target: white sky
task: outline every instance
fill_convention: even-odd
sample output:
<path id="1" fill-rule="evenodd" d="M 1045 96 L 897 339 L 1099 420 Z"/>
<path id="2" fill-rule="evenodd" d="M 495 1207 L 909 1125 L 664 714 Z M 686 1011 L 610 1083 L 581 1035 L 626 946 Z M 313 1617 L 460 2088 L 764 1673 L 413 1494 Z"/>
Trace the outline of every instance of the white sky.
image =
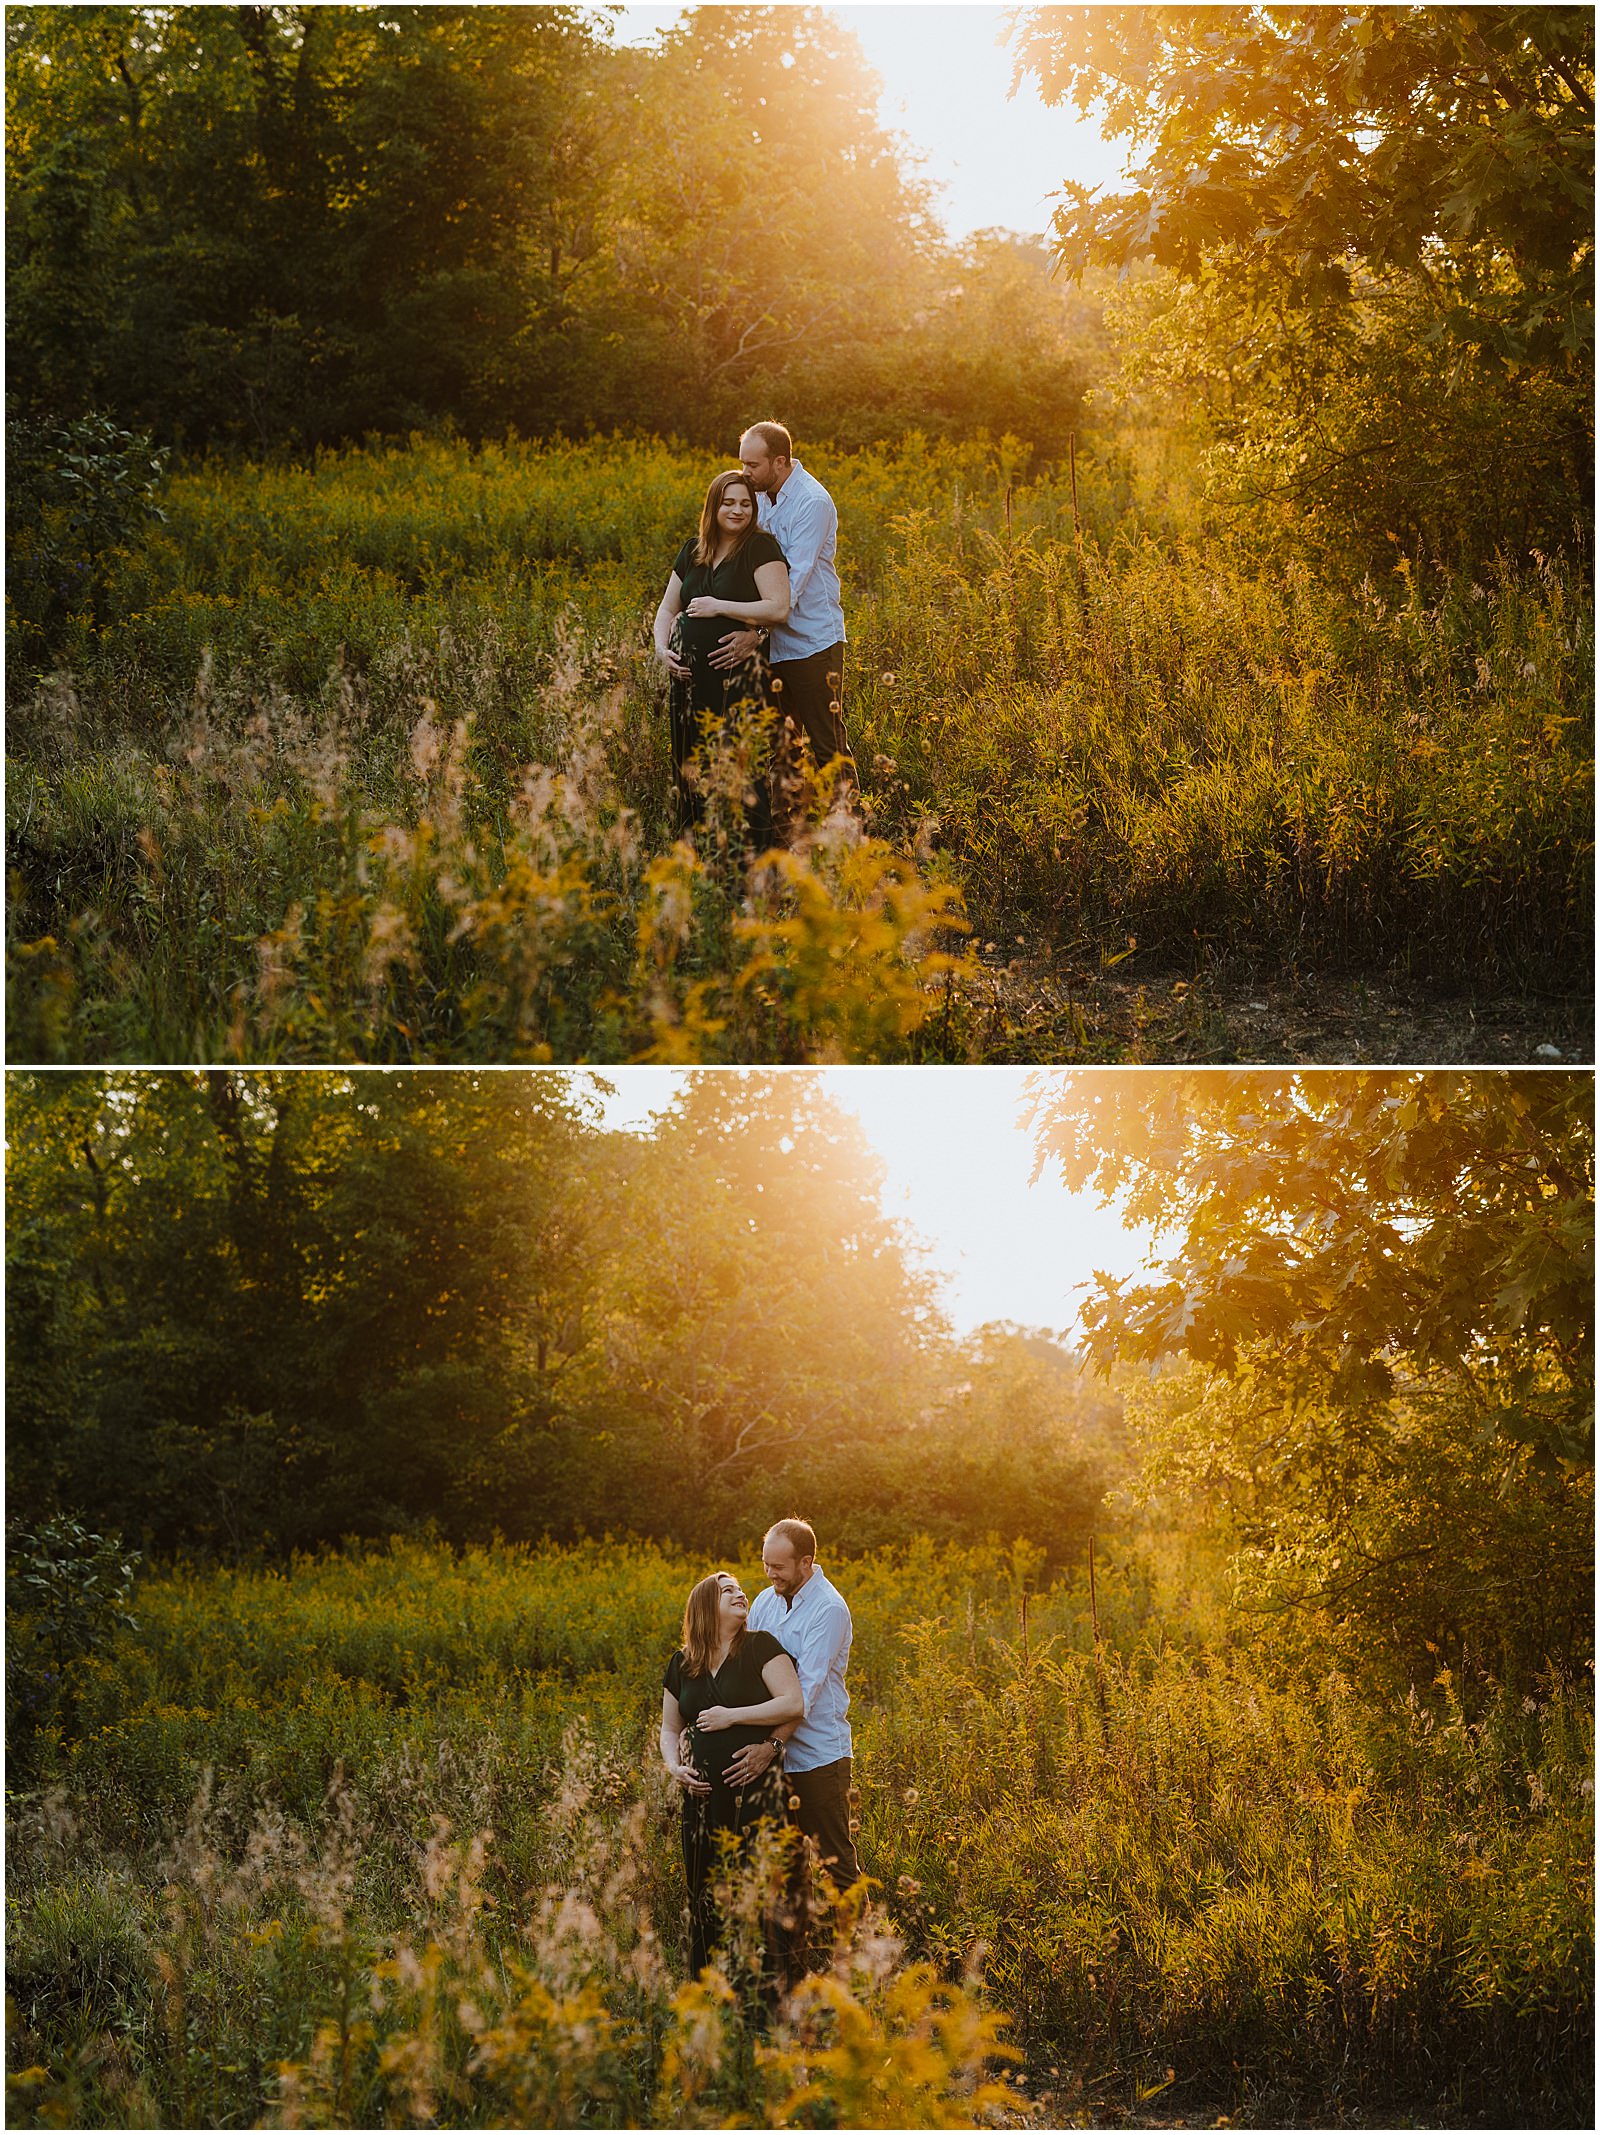
<path id="1" fill-rule="evenodd" d="M 1067 177 L 1091 187 L 1114 184 L 1121 176 L 1122 153 L 1102 141 L 1096 124 L 1081 120 L 1072 107 L 1044 107 L 1030 82 L 1010 98 L 1011 55 L 999 42 L 1007 8 L 921 0 L 875 0 L 875 4 L 832 6 L 828 11 L 859 38 L 869 64 L 884 80 L 878 120 L 889 130 L 904 135 L 922 159 L 916 171 L 941 187 L 946 230 L 954 238 L 991 225 L 1041 235 L 1050 221 L 1048 198 Z M 672 5 L 633 5 L 622 8 L 613 33 L 620 44 L 643 44 L 687 10 Z"/>
<path id="2" fill-rule="evenodd" d="M 1092 1196 L 1074 1196 L 1050 1175 L 1029 1186 L 1032 1140 L 1020 1124 L 1025 1069 L 918 1066 L 810 1069 L 840 1105 L 855 1112 L 887 1170 L 883 1206 L 930 1247 L 928 1267 L 941 1278 L 942 1302 L 959 1334 L 998 1318 L 1075 1334 L 1079 1288 L 1097 1268 L 1125 1275 L 1143 1264 L 1148 1242 L 1124 1229 L 1116 1209 L 1102 1209 Z M 669 1104 L 682 1071 L 642 1067 L 604 1070 L 618 1094 L 603 1106 L 608 1127 L 640 1127 Z"/>

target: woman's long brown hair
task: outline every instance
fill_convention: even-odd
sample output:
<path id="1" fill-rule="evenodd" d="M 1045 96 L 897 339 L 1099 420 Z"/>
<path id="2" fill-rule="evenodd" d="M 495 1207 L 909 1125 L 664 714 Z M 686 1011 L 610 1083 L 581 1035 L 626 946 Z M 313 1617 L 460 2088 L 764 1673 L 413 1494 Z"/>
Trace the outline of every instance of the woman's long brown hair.
<path id="1" fill-rule="evenodd" d="M 723 536 L 716 517 L 721 501 L 728 488 L 736 484 L 745 488 L 750 496 L 752 509 L 751 518 L 745 530 L 735 541 L 726 561 L 736 556 L 756 529 L 759 509 L 757 494 L 748 477 L 738 468 L 719 473 L 710 483 L 702 509 L 693 561 L 701 565 L 712 564 Z"/>
<path id="2" fill-rule="evenodd" d="M 719 1617 L 722 1579 L 730 1575 L 718 1571 L 705 1576 L 692 1589 L 685 1605 L 682 1632 L 682 1646 L 685 1658 L 684 1673 L 695 1678 L 709 1671 L 719 1640 Z M 738 1650 L 745 1634 L 745 1627 L 742 1623 L 735 1631 L 729 1647 L 730 1656 Z"/>

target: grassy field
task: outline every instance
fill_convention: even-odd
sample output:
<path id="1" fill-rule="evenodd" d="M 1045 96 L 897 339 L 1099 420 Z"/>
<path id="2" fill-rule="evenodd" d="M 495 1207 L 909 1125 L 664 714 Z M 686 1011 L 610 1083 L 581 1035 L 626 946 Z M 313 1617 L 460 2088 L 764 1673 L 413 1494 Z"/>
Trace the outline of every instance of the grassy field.
<path id="1" fill-rule="evenodd" d="M 670 843 L 668 754 L 647 621 L 709 470 L 671 446 L 428 443 L 324 455 L 312 467 L 197 465 L 171 477 L 161 526 L 102 562 L 97 597 L 71 617 L 11 615 L 9 1041 L 12 1059 L 958 1059 L 1028 1055 L 1027 1016 L 998 1016 L 981 978 L 1020 952 L 1092 976 L 1128 966 L 1164 983 L 1228 970 L 1581 995 L 1592 985 L 1592 613 L 1586 586 L 1553 567 L 1421 587 L 1403 557 L 1387 583 L 1333 590 L 1301 568 L 1199 537 L 1182 458 L 1142 439 L 1079 455 L 1079 527 L 1065 476 L 1031 480 L 1008 450 L 909 443 L 896 453 L 816 458 L 839 504 L 851 648 L 846 710 L 867 796 L 866 826 L 825 820 L 796 853 L 745 876 L 718 804 L 697 851 Z M 1129 1046 L 1088 1019 L 1051 1031 L 1055 1056 L 1112 1057 Z"/>
<path id="2" fill-rule="evenodd" d="M 653 1754 L 660 1673 L 695 1565 L 641 1544 L 451 1553 L 418 1543 L 259 1570 L 167 1569 L 142 1583 L 131 1629 L 52 1691 L 10 1756 L 7 1951 L 10 2117 L 14 2125 L 957 2125 L 1213 2119 L 1288 2124 L 1588 2125 L 1592 2106 L 1592 1719 L 1570 1685 L 1464 1716 L 1448 1677 L 1382 1709 L 1338 1675 L 1294 1683 L 1237 1640 L 1194 1563 L 1155 1541 L 1113 1547 L 1099 1569 L 1097 1648 L 1082 1578 L 1046 1581 L 1028 1548 L 911 1549 L 831 1567 L 851 1602 L 862 1854 L 881 1908 L 841 1928 L 836 1968 L 760 2040 L 716 1985 L 684 1982 L 676 1810 Z"/>

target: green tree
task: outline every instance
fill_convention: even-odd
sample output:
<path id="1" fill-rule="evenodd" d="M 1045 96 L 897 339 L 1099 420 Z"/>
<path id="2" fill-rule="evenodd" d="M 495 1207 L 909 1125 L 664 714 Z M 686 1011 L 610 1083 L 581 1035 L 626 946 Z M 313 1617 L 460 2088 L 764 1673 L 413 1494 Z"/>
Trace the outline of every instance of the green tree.
<path id="1" fill-rule="evenodd" d="M 7 1301 L 10 1358 L 7 1477 L 14 1516 L 71 1516 L 159 1551 L 293 1549 L 433 1525 L 450 1539 L 565 1537 L 604 1529 L 732 1550 L 786 1508 L 814 1512 L 836 1542 L 1023 1534 L 1066 1557 L 1094 1515 L 1116 1440 L 1115 1409 L 1055 1346 L 1004 1328 L 952 1342 L 915 1247 L 881 1209 L 881 1170 L 855 1120 L 801 1072 L 692 1077 L 650 1133 L 601 1132 L 582 1082 L 569 1074 L 209 1070 L 13 1076 L 9 1094 Z"/>
<path id="2" fill-rule="evenodd" d="M 926 189 L 907 180 L 874 108 L 880 85 L 853 38 L 823 9 L 719 6 L 693 9 L 647 53 L 619 55 L 626 101 L 603 211 L 613 248 L 590 277 L 585 308 L 611 321 L 627 360 L 609 375 L 610 419 L 661 428 L 730 450 L 742 425 L 778 405 L 797 430 L 820 413 L 811 380 L 845 352 L 893 335 L 904 317 L 908 287 L 935 238 Z"/>
<path id="3" fill-rule="evenodd" d="M 586 1105 L 565 1077 L 471 1073 L 352 1078 L 345 1101 L 355 1115 L 347 1153 L 322 1198 L 318 1312 L 308 1337 L 309 1409 L 328 1461 L 343 1530 L 382 1534 L 429 1517 L 456 1540 L 500 1530 L 516 1538 L 561 1528 L 572 1516 L 547 1456 L 564 1362 L 579 1346 L 603 1234 L 616 1224 L 603 1154 Z"/>
<path id="4" fill-rule="evenodd" d="M 1389 1399 L 1355 1408 L 1314 1391 L 1287 1399 L 1264 1344 L 1224 1375 L 1187 1364 L 1130 1387 L 1127 1408 L 1142 1466 L 1136 1490 L 1148 1518 L 1217 1536 L 1231 1552 L 1239 1624 L 1256 1630 L 1280 1666 L 1297 1660 L 1320 1674 L 1331 1659 L 1402 1692 L 1447 1669 L 1478 1692 L 1493 1682 L 1521 1694 L 1552 1666 L 1573 1674 L 1592 1658 L 1593 1469 L 1538 1461 L 1535 1449 L 1488 1430 L 1474 1391 L 1446 1372 L 1402 1375 Z"/>
<path id="5" fill-rule="evenodd" d="M 63 615 L 88 607 L 102 621 L 105 561 L 147 524 L 164 516 L 155 498 L 166 468 L 167 453 L 145 436 L 124 431 L 107 418 L 88 416 L 58 427 L 9 421 L 6 436 L 7 593 L 15 610 L 45 642 L 51 625 Z"/>
<path id="6" fill-rule="evenodd" d="M 449 423 L 475 436 L 603 429 L 672 434 L 727 451 L 752 412 L 779 410 L 803 436 L 857 442 L 916 428 L 1024 432 L 1041 443 L 1075 419 L 1083 388 L 1078 301 L 1046 286 L 1035 251 L 993 238 L 952 250 L 941 242 L 929 200 L 875 114 L 878 85 L 855 40 L 822 8 L 699 7 L 644 49 L 613 47 L 601 17 L 576 6 L 21 7 L 7 14 L 7 389 L 15 411 L 48 422 L 97 412 L 186 447 L 235 442 L 263 451 Z"/>
<path id="7" fill-rule="evenodd" d="M 580 1194 L 587 1127 L 565 1080 L 471 1074 L 378 1076 L 214 1072 L 15 1079 L 11 1092 L 7 1342 L 18 1367 L 7 1450 L 10 1488 L 26 1511 L 78 1510 L 144 1535 L 158 1547 L 299 1545 L 435 1521 L 451 1534 L 538 1531 L 552 1520 L 524 1446 L 549 1403 L 549 1369 L 583 1297 L 589 1227 L 604 1213 L 604 1194 Z"/>
<path id="8" fill-rule="evenodd" d="M 228 1242 L 223 1175 L 196 1078 L 156 1075 L 136 1084 L 125 1078 L 17 1076 L 8 1087 L 8 1265 L 19 1286 L 15 1302 L 8 1293 L 8 1356 L 25 1359 L 7 1432 L 7 1482 L 22 1514 L 81 1513 L 95 1525 L 171 1540 L 228 1524 L 231 1482 L 201 1451 L 251 1367 L 235 1343 L 235 1272 Z"/>
<path id="9" fill-rule="evenodd" d="M 1084 1316 L 1089 1351 L 1102 1368 L 1143 1363 L 1158 1373 L 1133 1406 L 1145 1453 L 1144 1488 L 1182 1516 L 1217 1523 L 1236 1546 L 1241 1598 L 1276 1622 L 1290 1610 L 1313 1645 L 1415 1681 L 1432 1651 L 1504 1682 L 1585 1659 L 1593 1516 L 1593 1103 L 1588 1078 L 1566 1074 L 1339 1073 L 1036 1079 L 1033 1114 L 1037 1159 L 1164 1233 L 1176 1249 L 1154 1279 L 1100 1280 Z"/>
<path id="10" fill-rule="evenodd" d="M 592 1459 L 606 1463 L 609 1482 L 593 1496 L 639 1530 L 708 1546 L 767 1523 L 778 1476 L 819 1475 L 833 1450 L 872 1441 L 921 1406 L 930 1336 L 937 1332 L 928 1284 L 878 1203 L 881 1170 L 856 1124 L 805 1074 L 742 1073 L 691 1078 L 649 1140 L 639 1144 L 625 1174 L 635 1221 L 610 1262 L 576 1409 Z"/>
<path id="11" fill-rule="evenodd" d="M 1411 276 L 1433 299 L 1432 334 L 1474 344 L 1509 361 L 1582 367 L 1592 349 L 1594 38 L 1593 12 L 1577 7 L 1273 7 L 1027 8 L 1014 31 L 1018 75 L 1035 77 L 1046 102 L 1100 107 L 1107 136 L 1127 136 L 1137 157 L 1133 190 L 1101 199 L 1069 184 L 1055 222 L 1058 247 L 1070 267 L 1152 260 L 1190 276 L 1223 247 L 1243 275 L 1298 305 L 1349 296 L 1355 263 Z"/>
<path id="12" fill-rule="evenodd" d="M 126 1551 L 116 1537 L 92 1533 L 71 1518 L 53 1517 L 25 1526 L 8 1526 L 6 1537 L 6 1730 L 8 1759 L 13 1775 L 30 1771 L 39 1734 L 74 1718 L 74 1664 L 109 1647 L 117 1630 L 139 1628 L 129 1610 L 139 1553 Z"/>
<path id="13" fill-rule="evenodd" d="M 1104 1493 L 1125 1467 L 1120 1396 L 1085 1371 L 1083 1359 L 1042 1334 L 1001 1322 L 944 1345 L 930 1356 L 919 1409 L 902 1411 L 891 1426 L 837 1447 L 809 1448 L 789 1466 L 794 1501 L 830 1503 L 836 1544 L 854 1551 L 899 1546 L 916 1533 L 951 1542 L 973 1541 L 987 1534 L 1034 1543 L 1053 1568 L 1079 1559 L 1090 1535 L 1108 1522 Z"/>
<path id="14" fill-rule="evenodd" d="M 1357 272 L 1355 302 L 1298 311 L 1252 296 L 1225 253 L 1205 263 L 1192 281 L 1167 273 L 1137 274 L 1107 300 L 1108 321 L 1120 347 L 1121 375 L 1100 400 L 1136 422 L 1177 423 L 1197 438 L 1210 493 L 1236 528 L 1278 538 L 1286 532 L 1346 578 L 1368 571 L 1381 580 L 1399 564 L 1490 571 L 1506 558 L 1583 552 L 1589 538 L 1594 437 L 1591 399 L 1560 372 L 1526 366 L 1513 370 L 1462 360 L 1460 348 L 1429 337 L 1429 297 L 1402 276 Z"/>
<path id="15" fill-rule="evenodd" d="M 1099 106 L 1106 131 L 1131 141 L 1131 190 L 1100 197 L 1068 184 L 1054 222 L 1058 255 L 1072 271 L 1147 268 L 1112 306 L 1124 363 L 1118 397 L 1201 435 L 1212 494 L 1250 539 L 1305 545 L 1346 579 L 1411 563 L 1482 571 L 1507 556 L 1587 551 L 1592 539 L 1593 14 L 1573 7 L 1029 9 L 1016 28 L 1017 71 L 1037 75 L 1047 100 Z"/>
<path id="16" fill-rule="evenodd" d="M 591 24 L 576 7 L 31 8 L 8 16 L 8 386 L 25 406 L 72 412 L 100 403 L 192 442 L 239 437 L 259 446 L 399 428 L 448 414 L 464 423 L 549 420 L 550 366 L 527 362 L 527 337 L 552 310 L 552 229 L 578 218 L 584 159 L 568 152 L 600 53 Z"/>
<path id="17" fill-rule="evenodd" d="M 1011 434 L 1047 462 L 1065 459 L 1067 434 L 1084 423 L 1085 395 L 1107 364 L 1108 352 L 1098 275 L 1083 289 L 1052 273 L 1049 253 L 1037 241 L 994 228 L 927 256 L 904 288 L 898 330 L 822 352 L 804 363 L 805 390 L 829 410 L 829 434 L 835 442 L 857 446 L 915 431 L 967 440 L 985 431 L 996 440 Z"/>
<path id="18" fill-rule="evenodd" d="M 1568 1074 L 1344 1072 L 1313 1075 L 1178 1074 L 1035 1082 L 1033 1116 L 1038 1166 L 1057 1168 L 1067 1184 L 1119 1199 L 1130 1218 L 1178 1235 L 1178 1249 L 1157 1282 L 1101 1280 L 1084 1318 L 1096 1360 L 1188 1358 L 1229 1373 L 1244 1352 L 1267 1357 L 1282 1385 L 1355 1405 L 1390 1394 L 1402 1363 L 1413 1373 L 1448 1372 L 1473 1389 L 1500 1432 L 1533 1445 L 1546 1460 L 1593 1461 L 1594 1146 L 1589 1079 Z"/>

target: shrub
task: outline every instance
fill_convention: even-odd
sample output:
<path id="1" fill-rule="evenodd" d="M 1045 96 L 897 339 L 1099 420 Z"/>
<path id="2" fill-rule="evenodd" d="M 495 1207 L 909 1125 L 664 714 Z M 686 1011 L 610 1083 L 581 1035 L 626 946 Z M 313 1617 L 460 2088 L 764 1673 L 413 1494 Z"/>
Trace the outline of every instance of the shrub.
<path id="1" fill-rule="evenodd" d="M 6 1666 L 7 1750 L 19 1771 L 30 1767 L 37 1736 L 70 1719 L 74 1704 L 73 1668 L 84 1657 L 106 1650 L 118 1628 L 138 1628 L 127 1608 L 140 1559 L 138 1551 L 126 1551 L 118 1538 L 92 1533 L 70 1516 L 61 1515 L 27 1526 L 8 1528 L 6 1568 Z"/>

